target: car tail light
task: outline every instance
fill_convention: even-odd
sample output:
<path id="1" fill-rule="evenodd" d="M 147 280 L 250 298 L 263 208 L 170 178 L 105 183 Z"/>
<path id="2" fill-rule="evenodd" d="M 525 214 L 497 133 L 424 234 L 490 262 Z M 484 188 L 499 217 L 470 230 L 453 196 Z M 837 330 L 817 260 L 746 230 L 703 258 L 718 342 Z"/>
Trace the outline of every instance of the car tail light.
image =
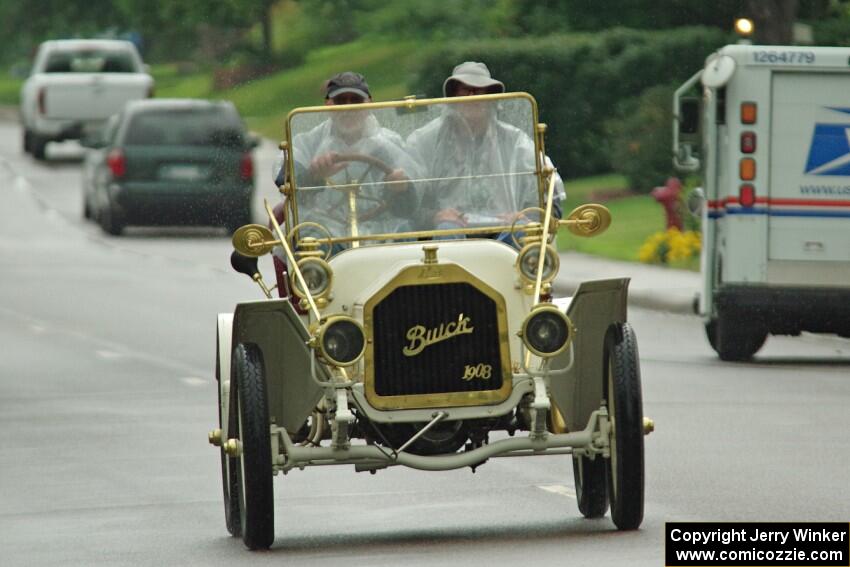
<path id="1" fill-rule="evenodd" d="M 751 154 L 755 152 L 756 148 L 756 134 L 750 131 L 746 131 L 741 134 L 740 145 L 740 152 L 747 154 Z"/>
<path id="2" fill-rule="evenodd" d="M 240 177 L 244 180 L 252 180 L 254 175 L 254 166 L 251 154 L 247 153 L 243 155 L 240 164 Z"/>
<path id="3" fill-rule="evenodd" d="M 106 162 L 114 178 L 122 178 L 126 173 L 127 166 L 126 165 L 126 159 L 122 150 L 116 148 L 109 152 Z"/>
<path id="4" fill-rule="evenodd" d="M 756 199 L 755 194 L 755 187 L 751 184 L 742 184 L 739 189 L 739 203 L 744 207 L 752 207 L 755 203 Z"/>
<path id="5" fill-rule="evenodd" d="M 756 164 L 754 158 L 743 158 L 740 162 L 739 171 L 740 175 L 740 179 L 746 181 L 751 181 L 755 179 L 756 173 Z"/>
<path id="6" fill-rule="evenodd" d="M 40 114 L 45 115 L 46 113 L 46 88 L 41 88 L 38 92 L 37 102 L 38 106 L 38 110 Z"/>
<path id="7" fill-rule="evenodd" d="M 741 122 L 744 124 L 755 124 L 757 120 L 757 107 L 756 103 L 752 102 L 743 102 L 741 105 Z"/>

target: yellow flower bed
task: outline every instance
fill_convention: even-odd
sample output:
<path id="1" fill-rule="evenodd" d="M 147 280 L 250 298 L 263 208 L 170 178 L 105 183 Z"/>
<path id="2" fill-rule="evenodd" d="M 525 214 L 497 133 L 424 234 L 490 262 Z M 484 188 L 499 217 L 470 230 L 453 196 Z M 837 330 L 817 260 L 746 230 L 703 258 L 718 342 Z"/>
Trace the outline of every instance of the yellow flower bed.
<path id="1" fill-rule="evenodd" d="M 699 232 L 693 231 L 681 232 L 678 228 L 673 227 L 662 232 L 658 232 L 650 236 L 639 249 L 638 257 L 641 262 L 659 264 L 677 264 L 699 256 L 701 248 L 701 236 Z"/>

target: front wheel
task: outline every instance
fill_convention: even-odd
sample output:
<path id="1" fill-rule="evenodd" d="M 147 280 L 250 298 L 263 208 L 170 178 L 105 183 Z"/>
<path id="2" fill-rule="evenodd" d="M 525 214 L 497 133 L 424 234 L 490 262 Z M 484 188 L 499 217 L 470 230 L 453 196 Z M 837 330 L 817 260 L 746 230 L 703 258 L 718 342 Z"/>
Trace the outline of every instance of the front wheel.
<path id="1" fill-rule="evenodd" d="M 237 471 L 240 459 L 227 455 L 222 445 L 220 449 L 221 471 L 226 528 L 231 535 L 237 537 L 242 536 L 239 502 L 239 495 Z M 219 414 L 219 428 L 223 430 L 224 421 L 222 417 L 223 413 L 222 400 L 222 389 L 220 365 L 219 336 L 217 332 L 216 341 L 216 384 L 218 388 Z M 228 413 L 228 424 L 227 431 L 231 434 L 237 430 L 238 425 L 236 413 L 231 409 Z"/>
<path id="2" fill-rule="evenodd" d="M 644 452 L 642 398 L 637 341 L 633 330 L 627 322 L 610 326 L 605 341 L 603 366 L 605 373 L 605 394 L 610 426 L 610 458 L 608 462 L 608 493 L 613 523 L 621 530 L 633 530 L 638 528 L 642 522 L 644 509 Z"/>
<path id="3" fill-rule="evenodd" d="M 255 344 L 240 344 L 234 349 L 231 378 L 236 381 L 236 400 L 238 431 L 238 438 L 241 443 L 241 452 L 237 469 L 240 517 L 243 541 L 250 550 L 268 549 L 274 541 L 273 479 L 270 434 L 264 364 L 261 351 Z"/>

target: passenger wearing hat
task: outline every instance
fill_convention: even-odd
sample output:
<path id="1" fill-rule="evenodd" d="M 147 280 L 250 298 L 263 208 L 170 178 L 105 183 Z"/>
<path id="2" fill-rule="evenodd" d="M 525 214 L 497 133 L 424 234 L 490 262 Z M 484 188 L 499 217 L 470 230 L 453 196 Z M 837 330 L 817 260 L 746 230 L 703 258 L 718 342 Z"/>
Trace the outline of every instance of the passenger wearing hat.
<path id="1" fill-rule="evenodd" d="M 366 232 L 376 233 L 397 230 L 392 224 L 405 216 L 404 211 L 415 210 L 415 194 L 412 190 L 404 198 L 396 196 L 408 189 L 409 172 L 416 170 L 416 165 L 404 149 L 404 142 L 398 134 L 381 126 L 371 113 L 364 111 L 350 112 L 334 112 L 325 120 L 310 130 L 294 134 L 291 151 L 296 187 L 313 189 L 299 193 L 299 220 L 320 222 L 338 237 L 348 232 L 339 197 L 346 194 L 326 187 L 356 179 L 364 185 L 357 194 L 370 202 L 373 208 L 376 201 L 387 201 L 395 212 L 364 221 Z M 368 84 L 362 75 L 352 72 L 345 72 L 332 76 L 324 85 L 325 105 L 330 106 L 372 102 Z M 393 169 L 388 175 L 367 163 L 341 160 L 340 155 L 359 154 L 376 158 Z M 275 175 L 277 186 L 283 184 L 285 175 L 283 160 L 279 158 L 279 169 Z"/>
<path id="2" fill-rule="evenodd" d="M 408 150 L 419 162 L 426 177 L 439 179 L 423 190 L 421 209 L 423 225 L 427 228 L 445 229 L 469 226 L 471 222 L 469 213 L 491 210 L 497 212 L 505 221 L 513 222 L 518 212 L 525 208 L 538 206 L 537 184 L 532 175 L 516 175 L 517 172 L 530 172 L 536 169 L 535 144 L 527 134 L 514 126 L 497 119 L 495 101 L 488 100 L 483 102 L 449 104 L 445 114 L 412 133 L 407 140 Z M 443 85 L 443 94 L 447 97 L 505 93 L 505 84 L 492 77 L 485 63 L 468 61 L 456 66 Z M 555 171 L 556 180 L 553 213 L 561 217 L 561 201 L 565 196 L 562 180 Z M 549 157 L 543 156 L 545 165 L 552 167 Z M 510 242 L 506 234 L 498 238 Z M 492 173 L 506 173 L 494 177 Z"/>

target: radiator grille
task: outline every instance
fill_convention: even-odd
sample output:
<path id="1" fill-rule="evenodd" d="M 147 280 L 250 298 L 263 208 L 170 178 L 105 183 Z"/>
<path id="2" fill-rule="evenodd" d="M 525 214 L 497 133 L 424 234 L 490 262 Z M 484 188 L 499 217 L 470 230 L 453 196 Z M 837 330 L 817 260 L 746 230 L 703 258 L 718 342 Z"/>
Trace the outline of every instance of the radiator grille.
<path id="1" fill-rule="evenodd" d="M 398 287 L 376 305 L 373 314 L 374 376 L 374 391 L 379 396 L 422 395 L 446 393 L 451 394 L 500 390 L 503 386 L 503 372 L 499 337 L 497 304 L 493 299 L 468 283 L 446 283 L 446 284 L 412 285 Z M 457 328 L 458 319 L 468 319 L 466 326 L 473 332 L 454 335 L 429 345 L 415 355 L 406 356 L 403 349 L 413 346 L 407 335 L 411 328 L 421 326 L 434 336 L 442 326 L 443 331 Z M 463 379 L 470 374 L 470 367 L 475 377 Z"/>

